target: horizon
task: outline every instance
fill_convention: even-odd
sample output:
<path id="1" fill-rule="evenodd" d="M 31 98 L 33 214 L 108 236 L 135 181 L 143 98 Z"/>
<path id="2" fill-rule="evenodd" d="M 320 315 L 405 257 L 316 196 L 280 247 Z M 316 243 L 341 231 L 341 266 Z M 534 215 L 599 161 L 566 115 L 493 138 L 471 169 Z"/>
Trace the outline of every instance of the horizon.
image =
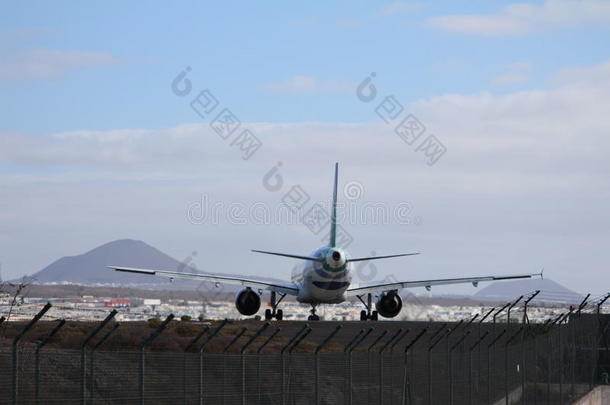
<path id="1" fill-rule="evenodd" d="M 524 294 L 533 293 L 535 289 L 550 285 L 556 288 L 552 292 L 547 289 L 543 289 L 539 297 L 535 299 L 534 303 L 554 304 L 580 301 L 587 293 L 575 291 L 549 278 L 486 282 L 480 285 L 470 293 L 461 293 L 448 290 L 437 294 L 438 286 L 429 291 L 422 287 L 406 289 L 400 295 L 407 295 L 412 294 L 417 297 L 440 298 L 460 297 L 467 298 L 475 298 L 489 301 L 502 300 L 497 294 L 486 298 L 482 292 L 489 286 L 488 293 L 498 288 L 507 289 L 512 289 L 510 293 L 504 293 L 505 297 L 516 297 L 519 291 Z M 151 279 L 141 278 L 142 282 L 98 281 L 72 281 L 65 279 L 60 279 L 57 275 L 53 281 L 37 279 L 38 273 L 47 273 L 60 259 L 65 258 L 71 259 L 80 258 L 94 251 L 113 246 L 136 243 L 145 245 L 146 249 L 153 249 L 163 254 L 167 253 L 143 241 L 130 239 L 121 239 L 108 242 L 80 254 L 60 258 L 34 274 L 23 276 L 23 279 L 10 281 L 23 281 L 28 284 L 45 285 L 79 285 L 93 288 L 98 287 L 115 287 L 152 289 L 156 291 L 166 291 L 170 292 L 195 290 L 194 284 L 184 282 L 180 285 L 158 278 Z M 187 269 L 191 272 L 200 273 L 210 273 L 207 271 L 199 268 L 191 262 L 192 257 L 182 262 L 168 255 L 172 259 L 177 263 L 174 270 L 181 271 Z M 359 273 L 356 268 L 354 273 L 355 281 L 354 285 L 365 285 L 382 281 L 367 277 L 363 280 L 358 279 L 359 275 L 370 275 L 366 273 Z M 91 278 L 92 267 L 86 267 L 84 278 Z M 120 273 L 108 272 L 107 278 L 118 277 Z M 224 287 L 219 293 L 223 294 L 228 293 L 233 294 Z M 579 296 L 571 300 L 567 297 L 572 293 Z M 522 290 L 522 286 L 528 284 L 528 290 Z M 272 276 L 271 280 L 281 280 Z M 201 291 L 201 285 L 195 289 Z M 560 290 L 564 289 L 567 291 L 558 291 L 557 286 Z M 560 293 L 557 297 L 552 295 Z M 239 288 L 232 287 L 237 291 Z M 163 288 L 164 285 L 170 289 Z M 219 294 L 214 294 L 215 298 Z"/>

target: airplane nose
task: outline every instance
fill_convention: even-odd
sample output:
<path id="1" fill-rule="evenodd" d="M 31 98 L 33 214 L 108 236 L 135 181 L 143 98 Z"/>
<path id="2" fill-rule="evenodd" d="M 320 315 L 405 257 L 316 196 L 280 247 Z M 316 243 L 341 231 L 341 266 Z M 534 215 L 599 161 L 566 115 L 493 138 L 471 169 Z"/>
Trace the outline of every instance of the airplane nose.
<path id="1" fill-rule="evenodd" d="M 332 259 L 335 261 L 339 261 L 341 259 L 341 255 L 340 252 L 336 251 L 333 251 L 332 255 Z"/>

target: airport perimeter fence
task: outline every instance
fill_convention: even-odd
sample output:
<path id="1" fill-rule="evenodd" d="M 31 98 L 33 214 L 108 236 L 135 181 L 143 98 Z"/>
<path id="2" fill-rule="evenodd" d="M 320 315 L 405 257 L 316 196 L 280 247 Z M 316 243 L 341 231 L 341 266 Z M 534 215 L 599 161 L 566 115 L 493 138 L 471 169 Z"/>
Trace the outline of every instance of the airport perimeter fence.
<path id="1" fill-rule="evenodd" d="M 245 328 L 241 329 L 220 353 L 207 353 L 206 348 L 226 322 L 215 328 L 202 330 L 183 352 L 149 351 L 148 346 L 164 329 L 173 317 L 169 317 L 134 351 L 97 350 L 117 327 L 112 321 L 113 313 L 89 334 L 80 351 L 44 347 L 49 338 L 64 325 L 60 322 L 49 335 L 34 345 L 19 345 L 20 336 L 35 324 L 34 320 L 15 338 L 13 347 L 0 348 L 0 403 L 38 404 L 124 404 L 355 404 L 569 404 L 599 384 L 608 383 L 608 350 L 610 315 L 584 314 L 579 307 L 542 324 L 494 322 L 497 311 L 485 313 L 493 322 L 481 322 L 483 315 L 451 324 L 411 322 L 362 322 L 362 328 L 333 351 L 328 351 L 328 345 L 337 339 L 341 326 L 334 329 L 324 326 L 323 322 L 306 324 L 276 351 L 264 354 L 264 348 L 278 336 L 278 329 L 265 322 L 244 341 Z M 314 344 L 305 345 L 312 329 L 324 328 L 325 338 Z M 310 347 L 310 352 L 295 351 L 299 348 Z"/>

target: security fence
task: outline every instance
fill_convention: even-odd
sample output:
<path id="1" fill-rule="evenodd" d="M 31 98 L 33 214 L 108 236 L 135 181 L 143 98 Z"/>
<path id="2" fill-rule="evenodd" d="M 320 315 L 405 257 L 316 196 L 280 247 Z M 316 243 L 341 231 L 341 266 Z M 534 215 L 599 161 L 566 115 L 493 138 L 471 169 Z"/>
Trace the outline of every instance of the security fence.
<path id="1" fill-rule="evenodd" d="M 219 352 L 210 353 L 206 351 L 227 321 L 214 328 L 203 328 L 182 352 L 151 351 L 148 347 L 174 317 L 169 317 L 142 342 L 136 351 L 97 350 L 118 327 L 112 321 L 113 314 L 90 332 L 79 350 L 45 348 L 46 342 L 64 325 L 60 322 L 48 336 L 32 345 L 19 344 L 22 334 L 14 337 L 13 346 L 0 348 L 0 403 L 53 403 L 228 404 L 514 404 L 518 403 L 569 404 L 598 384 L 607 383 L 610 316 L 596 313 L 582 313 L 580 306 L 542 324 L 518 323 L 498 323 L 490 310 L 486 315 L 494 322 L 482 322 L 484 316 L 450 324 L 406 322 L 369 322 L 357 324 L 356 333 L 339 345 L 328 346 L 337 341 L 344 326 L 329 327 L 323 322 L 306 324 L 289 336 L 279 349 L 265 353 L 265 349 L 280 333 L 268 323 L 262 323 L 253 331 L 239 330 Z M 315 343 L 309 339 L 316 328 L 324 331 L 324 338 Z M 34 320 L 23 332 L 34 326 Z"/>

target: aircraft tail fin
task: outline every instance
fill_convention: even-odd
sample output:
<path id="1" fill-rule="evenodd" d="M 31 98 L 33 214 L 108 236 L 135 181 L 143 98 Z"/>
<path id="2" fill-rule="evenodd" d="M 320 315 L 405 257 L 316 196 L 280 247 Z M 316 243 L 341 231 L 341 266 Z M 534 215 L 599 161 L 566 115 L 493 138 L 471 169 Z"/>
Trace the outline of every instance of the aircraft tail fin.
<path id="1" fill-rule="evenodd" d="M 337 197 L 338 175 L 338 161 L 335 165 L 334 183 L 333 194 L 333 198 L 331 210 L 330 229 L 330 236 L 329 247 L 336 247 L 336 217 Z"/>

